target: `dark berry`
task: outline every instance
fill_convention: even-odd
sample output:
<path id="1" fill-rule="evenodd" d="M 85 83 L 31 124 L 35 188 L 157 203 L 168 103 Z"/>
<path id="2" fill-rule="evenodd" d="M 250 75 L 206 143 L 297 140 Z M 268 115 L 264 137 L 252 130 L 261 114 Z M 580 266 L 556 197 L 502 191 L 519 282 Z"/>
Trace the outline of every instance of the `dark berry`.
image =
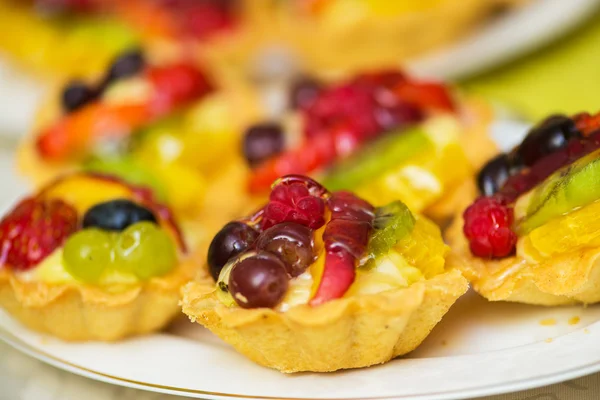
<path id="1" fill-rule="evenodd" d="M 469 242 L 471 251 L 475 256 L 485 258 L 499 258 L 511 255 L 515 250 L 517 239 L 517 235 L 512 231 L 511 226 L 513 222 L 513 209 L 506 204 L 502 199 L 494 197 L 481 197 L 474 202 L 464 213 L 464 233 Z"/>
<path id="2" fill-rule="evenodd" d="M 49 255 L 57 248 L 62 245 L 67 237 L 77 230 L 78 222 L 77 211 L 70 205 L 60 200 L 54 199 L 47 200 L 32 198 L 27 198 L 19 203 L 15 208 L 0 221 L 0 266 L 6 266 L 18 270 L 26 270 L 36 265 Z"/>
<path id="3" fill-rule="evenodd" d="M 302 274 L 313 262 L 315 258 L 313 247 L 313 241 L 312 230 L 306 226 L 291 222 L 286 222 L 276 225 L 268 229 L 261 233 L 256 242 L 256 248 L 277 255 L 285 264 L 286 270 L 291 277 L 295 277 Z"/>
<path id="4" fill-rule="evenodd" d="M 281 126 L 275 123 L 262 123 L 250 127 L 245 134 L 243 141 L 243 153 L 250 166 L 255 166 L 269 158 L 281 152 L 284 148 L 284 135 Z"/>
<path id="5" fill-rule="evenodd" d="M 136 203 L 126 199 L 118 199 L 95 205 L 86 212 L 83 218 L 83 228 L 95 227 L 101 229 L 111 231 L 121 231 L 133 224 L 143 221 L 147 221 L 157 223 L 157 219 L 153 212 L 142 206 Z"/>
<path id="6" fill-rule="evenodd" d="M 322 86 L 320 82 L 308 76 L 302 76 L 295 80 L 291 85 L 289 103 L 292 109 L 306 108 L 312 104 L 322 90 Z"/>
<path id="7" fill-rule="evenodd" d="M 144 57 L 140 49 L 135 49 L 122 53 L 113 63 L 105 79 L 105 84 L 135 75 L 141 71 L 145 64 Z"/>
<path id="8" fill-rule="evenodd" d="M 228 286 L 231 294 L 239 306 L 245 308 L 259 308 L 263 307 L 270 308 L 274 307 L 281 302 L 287 291 L 289 285 L 288 276 L 283 262 L 275 255 L 265 252 L 258 252 L 257 254 L 246 258 L 241 261 L 234 266 L 231 271 Z"/>
<path id="9" fill-rule="evenodd" d="M 76 110 L 96 99 L 97 95 L 97 92 L 82 81 L 74 80 L 67 85 L 63 91 L 62 96 L 62 101 L 63 109 L 67 112 L 71 112 Z"/>
<path id="10" fill-rule="evenodd" d="M 510 176 L 510 164 L 508 155 L 503 153 L 490 160 L 480 171 L 477 177 L 477 182 L 480 192 L 485 196 L 490 196 L 499 191 Z"/>
<path id="11" fill-rule="evenodd" d="M 227 224 L 215 235 L 209 247 L 207 261 L 209 268 L 212 277 L 217 281 L 220 273 L 222 269 L 232 257 L 235 257 L 252 246 L 259 234 L 257 231 L 248 225 L 238 221 L 234 221 Z"/>
<path id="12" fill-rule="evenodd" d="M 580 135 L 575 122 L 571 119 L 562 115 L 555 115 L 548 118 L 538 125 L 531 129 L 527 136 L 518 148 L 517 152 L 520 158 L 526 166 L 531 166 L 542 157 L 566 146 L 569 140 Z"/>

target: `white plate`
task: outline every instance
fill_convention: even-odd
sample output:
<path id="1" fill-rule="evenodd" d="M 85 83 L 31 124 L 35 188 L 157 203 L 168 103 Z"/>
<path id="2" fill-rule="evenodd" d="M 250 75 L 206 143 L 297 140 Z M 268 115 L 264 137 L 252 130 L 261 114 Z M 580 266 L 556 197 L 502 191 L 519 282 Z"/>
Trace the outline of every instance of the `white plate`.
<path id="1" fill-rule="evenodd" d="M 521 390 L 553 383 L 600 371 L 600 306 L 547 308 L 505 303 L 489 303 L 472 292 L 459 300 L 423 344 L 412 354 L 380 366 L 365 369 L 326 374 L 309 373 L 286 375 L 253 364 L 200 326 L 191 324 L 184 317 L 165 332 L 114 344 L 96 343 L 70 344 L 29 331 L 0 310 L 0 338 L 31 356 L 68 371 L 102 381 L 151 391 L 211 399 L 238 398 L 317 399 L 461 399 Z M 493 134 L 506 149 L 522 136 L 526 127 L 516 122 L 502 121 L 494 125 Z M 5 182 L 13 182 L 2 193 L 22 193 L 25 187 L 6 173 Z M 6 171 L 3 166 L 13 163 L 9 156 L 0 154 L 0 171 Z M 0 197 L 0 204 L 6 204 L 7 199 Z"/>
<path id="2" fill-rule="evenodd" d="M 531 4 L 518 10 L 510 12 L 505 16 L 485 26 L 479 31 L 449 47 L 418 59 L 409 62 L 406 66 L 410 71 L 418 75 L 447 79 L 462 78 L 507 61 L 543 45 L 560 36 L 593 14 L 593 10 L 600 5 L 600 0 L 533 0 Z M 0 135 L 21 135 L 29 129 L 32 117 L 44 90 L 40 84 L 32 81 L 22 74 L 14 71 L 8 65 L 0 63 Z"/>

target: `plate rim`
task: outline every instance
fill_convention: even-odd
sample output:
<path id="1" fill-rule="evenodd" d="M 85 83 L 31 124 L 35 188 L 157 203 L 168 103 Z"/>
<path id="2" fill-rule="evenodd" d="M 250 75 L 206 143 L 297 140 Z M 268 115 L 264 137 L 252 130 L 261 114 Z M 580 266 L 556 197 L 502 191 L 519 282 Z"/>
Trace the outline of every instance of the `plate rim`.
<path id="1" fill-rule="evenodd" d="M 13 348 L 31 357 L 54 367 L 83 377 L 101 382 L 150 392 L 212 400 L 227 400 L 236 399 L 259 400 L 357 400 L 356 398 L 324 397 L 265 397 L 249 395 L 213 392 L 194 389 L 187 389 L 144 382 L 119 377 L 90 369 L 62 359 L 37 348 L 21 340 L 3 326 L 0 325 L 0 339 Z M 534 378 L 514 379 L 503 383 L 487 384 L 480 387 L 465 389 L 455 389 L 448 391 L 417 394 L 367 397 L 360 400 L 449 400 L 470 399 L 494 395 L 499 395 L 537 388 L 567 381 L 595 373 L 600 372 L 600 355 L 596 361 L 586 363 L 577 367 L 573 367 L 563 371 L 543 374 Z M 568 336 L 589 328 L 595 325 L 600 327 L 600 321 L 563 336 Z M 542 343 L 536 342 L 517 347 L 524 347 L 537 345 Z M 493 351 L 500 352 L 508 349 Z M 590 339 L 595 336 L 590 335 Z"/>
<path id="2" fill-rule="evenodd" d="M 471 78 L 487 72 L 492 69 L 497 68 L 546 45 L 572 31 L 580 24 L 590 19 L 600 7 L 600 0 L 573 0 L 567 3 L 563 0 L 530 0 L 530 4 L 525 4 L 514 10 L 508 12 L 506 17 L 502 16 L 485 27 L 463 37 L 449 46 L 407 60 L 400 64 L 415 75 L 448 80 L 458 80 Z M 517 28 L 510 26 L 511 20 L 522 20 Z M 470 63 L 456 62 L 469 56 Z M 518 40 L 514 40 L 515 31 L 519 32 Z M 533 15 L 537 17 L 533 20 L 529 19 Z M 556 27 L 548 30 L 547 26 Z M 490 47 L 490 41 L 495 44 Z M 524 27 L 526 19 L 528 24 Z"/>

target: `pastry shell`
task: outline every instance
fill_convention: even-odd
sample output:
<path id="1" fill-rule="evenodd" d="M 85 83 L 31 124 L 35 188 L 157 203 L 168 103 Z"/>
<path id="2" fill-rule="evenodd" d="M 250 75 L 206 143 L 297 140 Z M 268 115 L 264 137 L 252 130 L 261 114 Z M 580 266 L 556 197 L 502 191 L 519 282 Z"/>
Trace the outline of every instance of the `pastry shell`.
<path id="1" fill-rule="evenodd" d="M 167 276 L 153 278 L 125 290 L 113 293 L 91 286 L 76 283 L 72 284 L 52 284 L 39 281 L 24 281 L 8 269 L 0 269 L 0 306 L 15 318 L 30 329 L 55 336 L 66 341 L 85 341 L 89 340 L 114 341 L 130 336 L 150 333 L 164 327 L 181 312 L 178 305 L 181 285 L 193 278 L 195 268 L 191 260 L 183 263 Z"/>
<path id="2" fill-rule="evenodd" d="M 183 287 L 183 311 L 193 321 L 205 326 L 240 352 L 258 364 L 288 373 L 305 371 L 326 372 L 343 369 L 364 367 L 382 363 L 413 350 L 422 342 L 451 306 L 468 289 L 468 283 L 458 270 L 452 270 L 425 281 L 417 282 L 406 288 L 401 288 L 372 295 L 362 295 L 334 300 L 317 307 L 305 305 L 296 306 L 285 312 L 278 312 L 271 309 L 257 309 L 227 308 L 216 297 L 214 283 L 192 282 Z"/>
<path id="3" fill-rule="evenodd" d="M 266 26 L 272 27 L 270 34 L 272 43 L 277 37 L 279 42 L 291 48 L 311 71 L 329 70 L 344 73 L 393 65 L 453 42 L 489 19 L 500 9 L 514 7 L 529 0 L 463 0 L 458 8 L 454 1 L 437 1 L 435 6 L 391 16 L 360 17 L 355 14 L 361 13 L 360 4 L 342 9 L 345 2 L 336 12 L 344 17 L 313 18 L 309 15 L 304 15 L 297 9 L 302 2 L 275 2 L 268 0 L 255 0 L 250 2 L 255 14 L 262 15 L 261 21 L 267 21 Z M 421 3 L 416 0 L 411 3 Z"/>
<path id="4" fill-rule="evenodd" d="M 468 243 L 462 231 L 463 217 L 456 219 L 446 233 L 446 238 L 452 249 L 447 262 L 461 271 L 470 282 L 475 291 L 490 301 L 507 301 L 537 305 L 552 306 L 574 304 L 578 303 L 589 304 L 600 302 L 600 248 L 582 248 L 537 262 L 523 258 L 517 251 L 517 255 L 499 260 L 488 260 L 474 257 L 470 251 Z"/>

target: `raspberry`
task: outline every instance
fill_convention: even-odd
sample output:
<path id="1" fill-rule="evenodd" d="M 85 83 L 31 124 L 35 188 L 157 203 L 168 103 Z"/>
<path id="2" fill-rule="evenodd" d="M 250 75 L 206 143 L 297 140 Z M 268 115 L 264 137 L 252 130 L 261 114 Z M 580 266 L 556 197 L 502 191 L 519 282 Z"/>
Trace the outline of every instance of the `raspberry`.
<path id="1" fill-rule="evenodd" d="M 369 87 L 365 87 L 351 84 L 341 85 L 325 91 L 317 98 L 305 112 L 305 130 L 306 134 L 309 138 L 340 124 L 345 124 L 351 128 L 360 137 L 369 137 L 377 134 L 381 129 L 375 115 L 375 111 L 377 104 Z"/>
<path id="2" fill-rule="evenodd" d="M 187 104 L 203 96 L 212 91 L 212 85 L 207 76 L 200 70 L 189 64 L 183 63 L 164 67 L 154 67 L 148 68 L 148 77 L 154 86 L 154 96 L 151 102 L 151 109 L 157 115 L 162 115 L 176 108 Z"/>
<path id="3" fill-rule="evenodd" d="M 36 265 L 62 244 L 68 236 L 78 229 L 78 218 L 76 210 L 65 202 L 57 199 L 43 200 L 35 198 L 27 198 L 22 201 L 7 215 L 0 222 L 0 266 L 8 266 L 17 270 L 26 270 Z"/>
<path id="4" fill-rule="evenodd" d="M 262 229 L 266 229 L 281 222 L 293 222 L 301 224 L 313 229 L 317 229 L 324 225 L 325 200 L 321 197 L 325 196 L 324 188 L 309 178 L 294 176 L 289 176 L 276 181 L 271 192 L 269 201 L 265 208 L 262 223 Z"/>
<path id="5" fill-rule="evenodd" d="M 481 197 L 474 202 L 464 213 L 464 233 L 470 243 L 471 252 L 477 257 L 496 258 L 506 257 L 514 252 L 517 239 L 516 234 L 510 229 L 513 221 L 513 209 L 508 206 L 505 200 L 495 197 Z"/>

